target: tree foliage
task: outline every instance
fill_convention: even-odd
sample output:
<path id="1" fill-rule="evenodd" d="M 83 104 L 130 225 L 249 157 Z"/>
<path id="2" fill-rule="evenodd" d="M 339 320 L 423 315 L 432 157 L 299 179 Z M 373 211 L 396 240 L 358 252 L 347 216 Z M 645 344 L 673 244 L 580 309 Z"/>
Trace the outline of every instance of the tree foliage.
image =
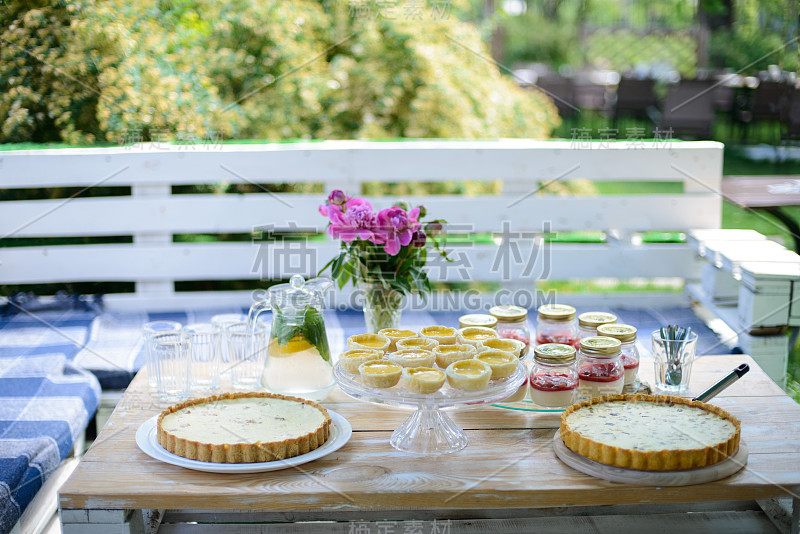
<path id="1" fill-rule="evenodd" d="M 433 17 L 430 8 L 412 17 L 398 10 L 392 17 L 380 12 L 360 13 L 346 2 L 304 0 L 56 0 L 8 0 L 0 13 L 0 142 L 38 142 L 61 141 L 71 143 L 120 142 L 133 130 L 145 141 L 189 131 L 201 136 L 217 131 L 227 138 L 282 139 L 286 138 L 475 137 L 547 137 L 560 120 L 548 97 L 522 90 L 493 64 L 476 28 L 451 16 Z"/>

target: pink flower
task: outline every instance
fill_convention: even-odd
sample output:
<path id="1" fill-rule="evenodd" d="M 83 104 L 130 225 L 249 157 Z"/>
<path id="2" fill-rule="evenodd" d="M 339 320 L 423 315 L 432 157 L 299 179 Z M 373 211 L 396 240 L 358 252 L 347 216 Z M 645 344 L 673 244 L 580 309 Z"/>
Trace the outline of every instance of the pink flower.
<path id="1" fill-rule="evenodd" d="M 330 221 L 329 234 L 335 238 L 339 238 L 348 243 L 357 238 L 364 240 L 373 240 L 375 228 L 375 217 L 371 204 L 366 200 L 359 198 L 351 198 L 345 202 L 343 206 L 332 204 L 326 206 L 328 216 Z"/>
<path id="2" fill-rule="evenodd" d="M 374 233 L 375 237 L 372 242 L 378 244 L 385 244 L 385 252 L 393 256 L 399 253 L 401 246 L 405 246 L 410 243 L 413 235 L 421 226 L 417 219 L 419 215 L 419 208 L 415 208 L 408 212 L 401 208 L 395 206 L 379 211 L 376 217 L 377 230 Z"/>
<path id="3" fill-rule="evenodd" d="M 343 205 L 350 200 L 350 197 L 341 190 L 333 190 L 330 194 L 328 198 L 328 203 L 336 205 Z"/>

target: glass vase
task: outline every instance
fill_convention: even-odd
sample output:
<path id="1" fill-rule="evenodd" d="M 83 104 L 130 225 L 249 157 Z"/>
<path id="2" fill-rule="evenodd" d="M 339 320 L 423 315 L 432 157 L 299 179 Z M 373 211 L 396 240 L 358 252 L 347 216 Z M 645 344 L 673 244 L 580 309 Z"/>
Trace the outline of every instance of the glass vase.
<path id="1" fill-rule="evenodd" d="M 398 328 L 403 306 L 403 294 L 393 289 L 384 287 L 380 284 L 360 281 L 357 286 L 362 293 L 365 320 L 368 332 L 376 333 L 385 328 Z"/>

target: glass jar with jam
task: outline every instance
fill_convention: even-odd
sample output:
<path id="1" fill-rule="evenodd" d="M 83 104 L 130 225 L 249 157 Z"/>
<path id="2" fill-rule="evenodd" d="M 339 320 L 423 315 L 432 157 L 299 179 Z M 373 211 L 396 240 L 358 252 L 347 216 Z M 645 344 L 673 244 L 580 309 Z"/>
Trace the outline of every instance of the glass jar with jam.
<path id="1" fill-rule="evenodd" d="M 497 318 L 491 315 L 483 314 L 468 314 L 459 317 L 459 329 L 476 326 L 491 328 L 496 330 L 498 322 Z"/>
<path id="2" fill-rule="evenodd" d="M 613 314 L 605 312 L 588 312 L 578 315 L 578 334 L 575 346 L 577 350 L 580 350 L 580 340 L 589 337 L 598 335 L 597 329 L 600 325 L 616 323 L 617 317 Z"/>
<path id="3" fill-rule="evenodd" d="M 624 386 L 624 368 L 621 357 L 621 343 L 618 339 L 602 336 L 592 336 L 581 339 L 578 360 L 579 395 L 582 400 L 604 395 L 621 394 Z"/>
<path id="4" fill-rule="evenodd" d="M 574 307 L 562 304 L 546 304 L 538 307 L 538 322 L 536 332 L 536 345 L 552 343 L 575 345 L 577 337 L 577 332 L 575 320 L 576 311 Z"/>
<path id="5" fill-rule="evenodd" d="M 500 338 L 513 339 L 522 342 L 524 345 L 520 356 L 525 356 L 528 352 L 530 344 L 530 332 L 527 322 L 527 310 L 521 307 L 508 305 L 493 306 L 489 311 L 491 315 L 497 319 L 497 331 Z"/>
<path id="6" fill-rule="evenodd" d="M 640 362 L 639 352 L 636 346 L 637 336 L 637 330 L 635 326 L 624 324 L 605 324 L 597 328 L 598 335 L 616 338 L 621 342 L 621 357 L 624 368 L 624 373 L 625 377 L 624 384 L 626 386 L 634 385 L 637 379 Z"/>
<path id="7" fill-rule="evenodd" d="M 576 352 L 574 346 L 562 344 L 550 343 L 546 344 L 537 344 L 534 349 L 534 364 L 530 374 L 531 400 L 536 404 L 543 407 L 559 408 L 569 406 L 577 401 L 579 381 L 576 365 Z"/>

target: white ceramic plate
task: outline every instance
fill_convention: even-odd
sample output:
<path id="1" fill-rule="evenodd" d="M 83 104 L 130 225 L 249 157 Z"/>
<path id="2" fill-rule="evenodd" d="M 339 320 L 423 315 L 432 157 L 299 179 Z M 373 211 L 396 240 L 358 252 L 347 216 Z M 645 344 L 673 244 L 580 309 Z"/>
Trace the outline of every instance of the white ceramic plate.
<path id="1" fill-rule="evenodd" d="M 143 452 L 155 459 L 177 466 L 200 471 L 219 473 L 249 473 L 279 470 L 297 466 L 323 457 L 341 448 L 349 439 L 352 434 L 352 427 L 346 419 L 332 410 L 328 410 L 332 422 L 328 439 L 321 447 L 301 455 L 283 460 L 257 463 L 229 464 L 197 461 L 178 456 L 167 451 L 157 442 L 157 415 L 149 419 L 140 426 L 136 434 L 136 443 Z"/>

